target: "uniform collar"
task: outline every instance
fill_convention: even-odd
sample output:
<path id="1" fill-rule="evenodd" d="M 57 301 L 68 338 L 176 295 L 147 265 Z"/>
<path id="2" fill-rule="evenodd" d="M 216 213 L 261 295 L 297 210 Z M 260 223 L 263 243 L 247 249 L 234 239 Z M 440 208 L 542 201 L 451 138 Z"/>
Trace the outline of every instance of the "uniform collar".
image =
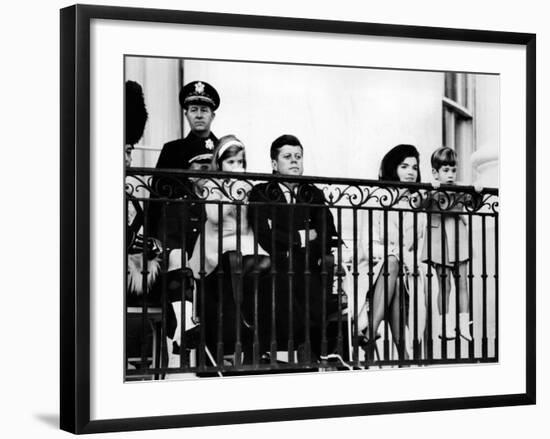
<path id="1" fill-rule="evenodd" d="M 198 136 L 192 131 L 190 131 L 188 135 L 187 134 L 186 139 L 202 139 L 204 138 L 202 138 Z M 216 141 L 219 139 L 214 135 L 215 134 L 211 131 L 208 137 L 204 139 L 210 139 L 214 141 Z"/>

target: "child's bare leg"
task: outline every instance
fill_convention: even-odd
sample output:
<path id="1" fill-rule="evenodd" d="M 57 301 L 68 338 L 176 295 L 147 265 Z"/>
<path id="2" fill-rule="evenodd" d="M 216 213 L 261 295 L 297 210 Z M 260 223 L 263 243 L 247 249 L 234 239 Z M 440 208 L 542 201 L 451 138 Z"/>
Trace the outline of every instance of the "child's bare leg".
<path id="1" fill-rule="evenodd" d="M 459 277 L 458 281 L 459 295 L 459 313 L 469 313 L 469 299 L 467 279 L 467 262 L 460 262 L 458 266 L 458 273 Z"/>
<path id="2" fill-rule="evenodd" d="M 451 269 L 447 267 L 443 267 L 440 263 L 435 265 L 439 288 L 438 295 L 438 309 L 440 316 L 444 313 L 447 314 L 449 310 L 449 302 L 451 286 L 451 275 L 452 277 Z M 445 289 L 445 310 L 443 313 L 443 299 L 442 301 L 443 293 L 443 289 Z"/>
<path id="3" fill-rule="evenodd" d="M 449 267 L 444 267 L 437 263 L 435 266 L 438 280 L 439 291 L 438 292 L 438 311 L 441 316 L 446 315 L 445 319 L 446 323 L 445 338 L 450 339 L 455 338 L 455 333 L 454 328 L 451 327 L 448 312 L 449 314 L 449 303 L 451 287 L 451 277 L 453 276 L 452 271 Z M 438 330 L 440 336 L 443 332 L 443 321 L 441 321 L 441 325 Z M 445 309 L 443 313 L 443 290 L 445 290 Z"/>
<path id="4" fill-rule="evenodd" d="M 457 286 L 458 284 L 459 314 L 459 327 L 461 336 L 470 342 L 472 339 L 470 329 L 469 302 L 469 296 L 467 282 L 467 262 L 459 262 L 457 272 L 458 276 Z"/>

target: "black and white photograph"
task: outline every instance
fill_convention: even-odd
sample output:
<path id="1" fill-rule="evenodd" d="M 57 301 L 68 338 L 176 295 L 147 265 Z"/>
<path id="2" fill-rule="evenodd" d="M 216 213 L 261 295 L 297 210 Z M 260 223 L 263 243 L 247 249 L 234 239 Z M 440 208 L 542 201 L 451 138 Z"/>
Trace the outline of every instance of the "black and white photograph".
<path id="1" fill-rule="evenodd" d="M 60 428 L 68 432 L 85 433 L 225 425 L 346 418 L 385 414 L 407 414 L 412 434 L 429 431 L 416 413 L 531 405 L 536 402 L 535 107 L 535 34 L 492 26 L 422 26 L 422 19 L 374 22 L 364 15 L 350 21 L 352 10 L 332 17 L 311 14 L 253 15 L 190 10 L 129 8 L 77 5 L 61 9 L 61 113 Z M 386 431 L 386 421 L 370 416 L 381 428 L 368 431 L 377 436 Z M 434 431 L 460 432 L 441 420 Z"/>
<path id="2" fill-rule="evenodd" d="M 267 0 L 86 0 L 7 2 L 2 15 L 2 253 L 2 437 L 56 439 L 72 434 L 119 438 L 267 439 L 360 437 L 442 439 L 544 437 L 550 411 L 548 288 L 549 213 L 550 161 L 550 28 L 544 2 L 393 0 L 383 2 Z"/>
<path id="3" fill-rule="evenodd" d="M 125 228 L 124 337 L 125 381 L 178 380 L 289 373 L 376 373 L 382 369 L 398 375 L 404 368 L 459 367 L 499 362 L 499 264 L 500 74 L 479 72 L 420 70 L 392 68 L 164 57 L 141 54 L 124 56 L 124 74 L 119 91 L 124 97 L 124 179 L 116 190 L 124 190 Z"/>

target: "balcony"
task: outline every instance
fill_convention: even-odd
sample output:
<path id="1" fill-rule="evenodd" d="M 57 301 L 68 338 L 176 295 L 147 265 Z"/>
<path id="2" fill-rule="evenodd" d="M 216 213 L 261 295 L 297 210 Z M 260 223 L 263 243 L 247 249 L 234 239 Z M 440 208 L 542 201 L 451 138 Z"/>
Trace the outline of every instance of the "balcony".
<path id="1" fill-rule="evenodd" d="M 161 379 L 172 376 L 208 377 L 247 374 L 412 367 L 445 364 L 496 362 L 498 358 L 498 189 L 486 188 L 478 192 L 469 186 L 441 186 L 336 178 L 306 177 L 128 168 L 126 182 L 126 209 L 131 227 L 127 227 L 126 260 L 127 264 L 126 379 Z"/>

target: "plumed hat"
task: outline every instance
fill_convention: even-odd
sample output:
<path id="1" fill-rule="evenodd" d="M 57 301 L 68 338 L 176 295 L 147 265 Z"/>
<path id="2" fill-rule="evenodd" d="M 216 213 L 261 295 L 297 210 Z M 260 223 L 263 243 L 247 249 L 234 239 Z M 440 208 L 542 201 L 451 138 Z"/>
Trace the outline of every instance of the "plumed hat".
<path id="1" fill-rule="evenodd" d="M 148 115 L 145 105 L 143 93 L 141 86 L 137 82 L 131 81 L 126 81 L 125 88 L 125 144 L 134 145 L 139 142 L 143 134 Z"/>

